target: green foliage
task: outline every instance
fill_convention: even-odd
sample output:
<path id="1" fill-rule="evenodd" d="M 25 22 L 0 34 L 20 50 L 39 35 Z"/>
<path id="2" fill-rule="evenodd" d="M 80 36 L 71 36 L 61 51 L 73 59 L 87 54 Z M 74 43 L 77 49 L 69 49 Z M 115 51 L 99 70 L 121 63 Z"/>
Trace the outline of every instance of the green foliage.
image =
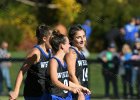
<path id="1" fill-rule="evenodd" d="M 59 19 L 59 23 L 60 22 L 66 25 L 67 25 L 74 22 L 74 20 L 78 17 L 78 13 L 79 13 L 81 9 L 81 5 L 76 2 L 76 0 L 53 0 L 53 3 L 57 5 L 58 9 L 57 10 L 57 15 Z"/>
<path id="2" fill-rule="evenodd" d="M 52 5 L 53 3 L 56 7 L 55 9 L 51 9 L 47 8 L 47 4 L 46 6 L 36 6 L 36 10 L 35 8 L 36 13 L 35 14 L 37 18 L 39 23 L 45 23 L 49 25 L 54 25 L 59 23 L 63 24 L 67 26 L 71 23 L 73 23 L 78 16 L 78 12 L 79 13 L 81 9 L 81 5 L 80 4 L 75 1 L 77 0 L 52 0 Z"/>
<path id="3" fill-rule="evenodd" d="M 30 41 L 34 41 L 34 30 L 38 23 L 45 23 L 49 25 L 54 25 L 58 23 L 61 23 L 67 26 L 68 26 L 74 23 L 83 23 L 86 19 L 90 19 L 92 22 L 93 29 L 93 33 L 90 38 L 90 41 L 93 46 L 90 46 L 91 51 L 94 50 L 98 51 L 102 49 L 104 49 L 104 38 L 105 36 L 112 27 L 117 27 L 122 26 L 127 22 L 128 22 L 131 17 L 136 16 L 140 16 L 140 4 L 139 0 L 88 0 L 88 3 L 84 5 L 81 5 L 74 0 L 52 0 L 51 4 L 52 3 L 54 4 L 58 7 L 55 9 L 48 9 L 46 5 L 41 7 L 37 6 L 34 7 L 23 4 L 13 0 L 1 0 L 0 3 L 0 26 L 4 26 L 9 25 L 14 26 L 21 30 L 22 33 L 24 34 L 21 40 L 25 40 L 26 37 L 30 37 L 28 38 Z"/>
<path id="4" fill-rule="evenodd" d="M 10 44 L 9 45 L 10 50 L 14 50 L 16 46 L 17 47 L 18 46 L 21 40 L 23 35 L 21 31 L 18 27 L 11 25 L 4 25 L 0 26 L 0 36 L 1 34 L 0 39 L 0 44 L 2 41 L 6 41 Z"/>
<path id="5" fill-rule="evenodd" d="M 0 30 L 1 31 L 0 34 L 4 34 L 4 38 L 1 38 L 1 42 L 4 39 L 8 41 L 9 43 L 10 41 L 10 49 L 14 50 L 18 48 L 19 44 L 22 43 L 22 44 L 20 47 L 23 45 L 26 46 L 27 44 L 26 45 L 21 41 L 25 41 L 26 38 L 26 41 L 31 41 L 35 40 L 34 38 L 35 34 L 34 36 L 34 30 L 37 25 L 37 21 L 33 13 L 33 10 L 31 10 L 31 7 L 17 2 L 11 2 L 9 1 L 5 8 L 1 9 L 0 10 L 0 23 L 1 21 L 0 25 L 3 30 Z M 10 40 L 9 37 L 9 36 L 11 36 Z M 28 35 L 28 39 L 27 37 Z M 29 47 L 25 47 L 27 48 Z"/>

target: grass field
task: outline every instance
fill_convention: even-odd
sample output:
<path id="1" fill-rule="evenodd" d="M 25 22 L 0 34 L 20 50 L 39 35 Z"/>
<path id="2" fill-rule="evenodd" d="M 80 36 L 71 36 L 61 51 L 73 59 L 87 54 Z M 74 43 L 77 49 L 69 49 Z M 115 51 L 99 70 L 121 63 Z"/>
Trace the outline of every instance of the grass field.
<path id="1" fill-rule="evenodd" d="M 9 99 L 8 96 L 0 96 L 0 100 L 8 100 Z M 24 100 L 24 98 L 22 97 L 20 97 L 16 100 Z"/>
<path id="2" fill-rule="evenodd" d="M 89 83 L 90 89 L 92 92 L 92 98 L 102 98 L 104 94 L 104 83 L 101 72 L 101 66 L 100 64 L 96 64 L 92 63 L 93 64 L 89 64 Z M 11 66 L 10 71 L 11 77 L 12 85 L 13 87 L 16 79 L 16 77 L 20 68 L 22 64 L 21 62 L 19 63 L 15 62 L 17 63 L 13 63 L 12 68 Z M 12 55 L 12 57 L 25 57 L 25 53 L 23 52 L 13 52 Z M 119 93 L 122 93 L 122 87 L 119 75 L 118 77 L 119 81 L 118 80 L 119 86 Z M 23 93 L 23 83 L 20 90 L 20 95 L 24 94 Z M 8 100 L 6 96 L 4 97 L 0 96 L 0 100 Z M 7 90 L 5 84 L 4 85 L 4 93 L 7 93 Z M 23 98 L 19 98 L 18 100 L 23 100 Z M 110 93 L 112 94 L 112 87 Z M 93 55 L 92 55 L 93 57 L 90 58 L 96 57 Z"/>

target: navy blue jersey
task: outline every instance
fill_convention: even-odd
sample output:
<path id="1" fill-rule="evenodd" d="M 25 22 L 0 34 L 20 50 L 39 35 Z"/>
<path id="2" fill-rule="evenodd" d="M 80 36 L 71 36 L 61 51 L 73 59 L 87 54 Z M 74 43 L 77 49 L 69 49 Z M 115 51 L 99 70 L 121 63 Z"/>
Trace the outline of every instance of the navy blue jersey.
<path id="1" fill-rule="evenodd" d="M 52 59 L 56 59 L 57 63 L 58 61 L 57 75 L 58 80 L 62 83 L 67 86 L 69 86 L 69 77 L 66 63 L 64 61 L 64 66 L 60 61 L 60 60 L 55 57 L 52 57 Z M 47 89 L 48 94 L 54 95 L 65 98 L 66 97 L 68 96 L 68 91 L 67 90 L 63 90 L 63 89 L 57 87 L 53 84 L 50 78 L 49 72 L 46 74 L 48 75 L 48 79 L 50 79 L 50 80 L 47 81 L 47 85 L 45 85 L 49 87 L 47 88 L 48 90 Z"/>
<path id="2" fill-rule="evenodd" d="M 87 61 L 85 57 L 82 52 L 78 52 L 74 47 L 69 47 L 72 49 L 76 52 L 77 56 L 75 69 L 76 69 L 75 73 L 76 71 L 76 76 L 80 84 L 85 87 L 88 87 L 88 66 Z"/>
<path id="3" fill-rule="evenodd" d="M 46 78 L 45 73 L 47 69 L 48 65 L 48 62 L 51 57 L 51 52 L 49 49 L 48 54 L 48 55 L 44 52 L 42 48 L 41 49 L 38 45 L 34 47 L 37 48 L 40 50 L 40 58 L 39 62 L 35 63 L 37 64 L 30 65 L 32 66 L 28 69 L 27 74 L 27 76 L 25 82 L 24 92 L 24 96 L 41 96 L 45 91 L 45 86 Z"/>

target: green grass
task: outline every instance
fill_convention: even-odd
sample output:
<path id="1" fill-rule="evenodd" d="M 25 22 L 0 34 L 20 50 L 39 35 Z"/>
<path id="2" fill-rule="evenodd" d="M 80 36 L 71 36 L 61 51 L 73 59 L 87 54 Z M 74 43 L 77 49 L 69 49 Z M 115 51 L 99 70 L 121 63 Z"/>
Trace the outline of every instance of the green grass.
<path id="1" fill-rule="evenodd" d="M 104 80 L 102 74 L 102 66 L 100 64 L 96 64 L 92 63 L 94 64 L 90 64 L 89 69 L 89 82 L 90 88 L 92 92 L 92 97 L 96 98 L 97 97 L 103 97 L 104 95 Z M 123 89 L 121 82 L 121 77 L 117 75 L 116 77 L 118 77 L 118 90 L 119 88 L 118 92 L 119 90 L 119 95 L 122 95 L 122 87 Z M 110 94 L 113 95 L 113 91 L 112 84 L 110 84 Z"/>
<path id="2" fill-rule="evenodd" d="M 101 67 L 102 68 L 100 64 L 95 64 L 93 63 L 89 65 L 89 79 L 90 85 L 89 83 L 90 89 L 92 92 L 92 96 L 93 98 L 100 97 L 104 95 L 104 83 L 101 71 Z M 11 68 L 10 67 L 10 72 L 12 84 L 12 86 L 14 86 L 17 75 L 20 68 L 21 68 L 22 62 L 18 63 L 20 62 L 16 63 L 18 62 L 14 62 Z M 24 57 L 27 55 L 23 52 L 13 52 L 12 55 L 12 57 Z M 121 79 L 118 75 L 117 78 L 118 76 L 118 80 L 119 86 L 118 86 L 119 88 L 119 92 L 121 95 L 122 91 Z M 24 94 L 23 93 L 23 83 L 24 83 L 23 81 L 20 91 L 20 95 Z M 1 98 L 0 96 L 0 100 L 8 100 L 6 97 L 2 97 L 2 99 Z M 7 92 L 6 86 L 4 84 L 4 92 Z M 113 94 L 112 91 L 112 84 L 111 86 L 110 93 Z M 21 98 L 17 99 L 20 100 L 24 100 Z M 92 57 L 90 58 L 94 58 L 96 57 Z"/>
<path id="3" fill-rule="evenodd" d="M 19 57 L 17 58 L 22 58 L 26 56 L 26 52 L 22 51 L 17 51 L 19 52 L 13 52 L 11 53 L 12 57 L 17 57 L 15 58 Z"/>
<path id="4" fill-rule="evenodd" d="M 100 71 L 101 67 L 99 64 L 90 64 L 89 73 L 89 80 L 90 84 L 89 85 L 93 95 L 102 95 L 103 93 L 103 88 L 104 88 L 103 84 L 100 84 L 104 82 L 103 81 L 101 74 L 101 69 Z"/>
<path id="5" fill-rule="evenodd" d="M 0 96 L 0 100 L 9 100 L 9 97 L 7 96 Z M 24 100 L 24 98 L 22 97 L 20 97 L 16 100 Z"/>

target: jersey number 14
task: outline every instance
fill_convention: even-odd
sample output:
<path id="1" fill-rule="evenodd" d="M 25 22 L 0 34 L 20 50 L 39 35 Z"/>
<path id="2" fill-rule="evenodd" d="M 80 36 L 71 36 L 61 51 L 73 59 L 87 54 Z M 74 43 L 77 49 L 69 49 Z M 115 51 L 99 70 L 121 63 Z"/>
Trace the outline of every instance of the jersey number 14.
<path id="1" fill-rule="evenodd" d="M 83 71 L 83 77 L 82 81 L 88 81 L 88 68 L 84 68 Z"/>

